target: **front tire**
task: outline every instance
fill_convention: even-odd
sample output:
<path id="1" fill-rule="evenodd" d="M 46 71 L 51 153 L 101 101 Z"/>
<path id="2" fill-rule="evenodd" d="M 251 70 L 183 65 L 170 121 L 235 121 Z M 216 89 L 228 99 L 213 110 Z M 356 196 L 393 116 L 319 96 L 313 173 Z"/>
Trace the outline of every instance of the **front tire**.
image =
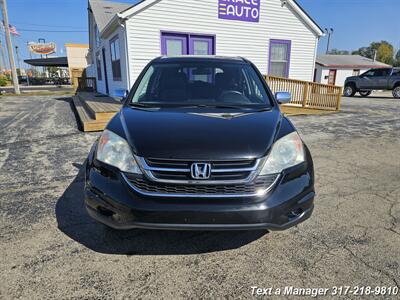
<path id="1" fill-rule="evenodd" d="M 359 94 L 363 97 L 367 97 L 373 92 L 369 91 L 360 91 Z"/>
<path id="2" fill-rule="evenodd" d="M 400 85 L 399 85 L 395 87 L 392 92 L 394 98 L 399 99 L 400 99 Z"/>
<path id="3" fill-rule="evenodd" d="M 353 97 L 355 95 L 356 91 L 355 87 L 353 86 L 355 85 L 349 84 L 351 85 L 346 85 L 344 89 L 343 94 L 346 97 Z"/>

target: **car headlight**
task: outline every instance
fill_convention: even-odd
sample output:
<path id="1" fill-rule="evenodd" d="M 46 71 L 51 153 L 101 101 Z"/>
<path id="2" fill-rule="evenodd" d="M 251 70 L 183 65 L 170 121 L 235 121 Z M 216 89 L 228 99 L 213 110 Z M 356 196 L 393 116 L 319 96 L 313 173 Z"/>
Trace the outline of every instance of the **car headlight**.
<path id="1" fill-rule="evenodd" d="M 293 132 L 276 141 L 272 147 L 272 149 L 266 160 L 264 165 L 259 175 L 276 174 L 282 172 L 283 170 L 296 165 L 300 163 L 304 162 L 305 158 L 302 140 L 300 138 L 297 132 Z"/>
<path id="2" fill-rule="evenodd" d="M 126 140 L 114 133 L 108 130 L 104 130 L 99 140 L 97 149 L 97 153 L 96 158 L 100 161 L 115 167 L 124 172 L 139 174 L 143 174 L 142 173 L 136 161 Z"/>

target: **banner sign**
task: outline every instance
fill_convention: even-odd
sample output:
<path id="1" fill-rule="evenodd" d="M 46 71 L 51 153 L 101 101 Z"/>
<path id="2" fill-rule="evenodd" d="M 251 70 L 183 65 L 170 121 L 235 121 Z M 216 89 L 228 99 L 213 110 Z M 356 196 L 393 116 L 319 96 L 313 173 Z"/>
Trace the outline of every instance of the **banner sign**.
<path id="1" fill-rule="evenodd" d="M 54 42 L 46 43 L 42 43 L 30 42 L 29 44 L 28 42 L 28 47 L 31 52 L 36 54 L 43 55 L 51 54 L 56 52 L 56 45 Z"/>
<path id="2" fill-rule="evenodd" d="M 236 20 L 248 22 L 259 22 L 260 8 L 260 0 L 219 0 L 218 7 L 218 18 L 223 19 Z"/>

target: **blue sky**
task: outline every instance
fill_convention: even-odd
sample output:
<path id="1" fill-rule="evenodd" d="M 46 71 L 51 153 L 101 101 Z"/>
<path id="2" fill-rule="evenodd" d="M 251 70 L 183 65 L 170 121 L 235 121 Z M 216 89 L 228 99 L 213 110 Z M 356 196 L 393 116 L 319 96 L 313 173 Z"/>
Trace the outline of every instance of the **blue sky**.
<path id="1" fill-rule="evenodd" d="M 396 48 L 400 48 L 400 24 L 399 20 L 400 0 L 297 0 L 302 6 L 317 22 L 323 28 L 332 26 L 335 30 L 332 41 L 332 48 L 353 50 L 366 45 L 373 41 L 387 40 L 393 44 Z M 29 57 L 26 45 L 28 41 L 35 41 L 39 38 L 44 38 L 48 41 L 53 41 L 57 43 L 58 49 L 57 55 L 65 54 L 63 44 L 68 43 L 88 43 L 87 24 L 87 0 L 8 0 L 8 6 L 10 23 L 16 26 L 22 36 L 15 39 L 21 53 L 21 60 Z M 322 38 L 319 44 L 319 52 L 324 52 L 326 47 L 326 38 Z M 120 0 L 119 2 L 135 3 L 135 0 Z M 74 32 L 44 32 L 46 31 L 76 31 Z"/>
<path id="2" fill-rule="evenodd" d="M 322 28 L 331 27 L 335 30 L 332 39 L 332 47 L 344 50 L 354 50 L 360 47 L 369 45 L 373 41 L 388 40 L 397 50 L 400 46 L 400 23 L 399 19 L 400 7 L 400 0 L 297 0 L 300 5 L 305 9 Z M 323 37 L 319 44 L 319 52 L 325 52 L 327 39 Z"/>

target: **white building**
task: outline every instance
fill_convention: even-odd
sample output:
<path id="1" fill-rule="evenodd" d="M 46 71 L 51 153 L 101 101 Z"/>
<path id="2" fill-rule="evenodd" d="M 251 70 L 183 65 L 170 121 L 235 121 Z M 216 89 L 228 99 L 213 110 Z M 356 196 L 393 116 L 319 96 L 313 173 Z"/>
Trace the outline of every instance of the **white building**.
<path id="1" fill-rule="evenodd" d="M 314 78 L 314 82 L 339 86 L 343 86 L 345 81 L 347 77 L 353 76 L 357 76 L 367 71 L 367 70 L 375 68 L 392 67 L 388 65 L 359 55 L 318 55 L 316 61 Z"/>
<path id="2" fill-rule="evenodd" d="M 89 66 L 90 60 L 88 62 L 88 59 L 89 45 L 85 44 L 75 44 L 67 43 L 69 44 L 65 44 L 66 54 L 68 63 L 69 75 L 71 79 L 72 77 L 73 69 L 84 69 Z"/>
<path id="3" fill-rule="evenodd" d="M 212 54 L 226 56 L 242 56 L 252 61 L 259 69 L 261 73 L 298 79 L 312 81 L 313 77 L 318 40 L 324 34 L 320 28 L 294 0 L 145 0 L 134 5 L 96 0 L 89 0 L 89 28 L 90 52 L 93 64 L 90 68 L 96 74 L 98 91 L 113 95 L 119 90 L 129 89 L 146 64 L 152 59 L 161 55 L 200 54 L 198 55 Z"/>

